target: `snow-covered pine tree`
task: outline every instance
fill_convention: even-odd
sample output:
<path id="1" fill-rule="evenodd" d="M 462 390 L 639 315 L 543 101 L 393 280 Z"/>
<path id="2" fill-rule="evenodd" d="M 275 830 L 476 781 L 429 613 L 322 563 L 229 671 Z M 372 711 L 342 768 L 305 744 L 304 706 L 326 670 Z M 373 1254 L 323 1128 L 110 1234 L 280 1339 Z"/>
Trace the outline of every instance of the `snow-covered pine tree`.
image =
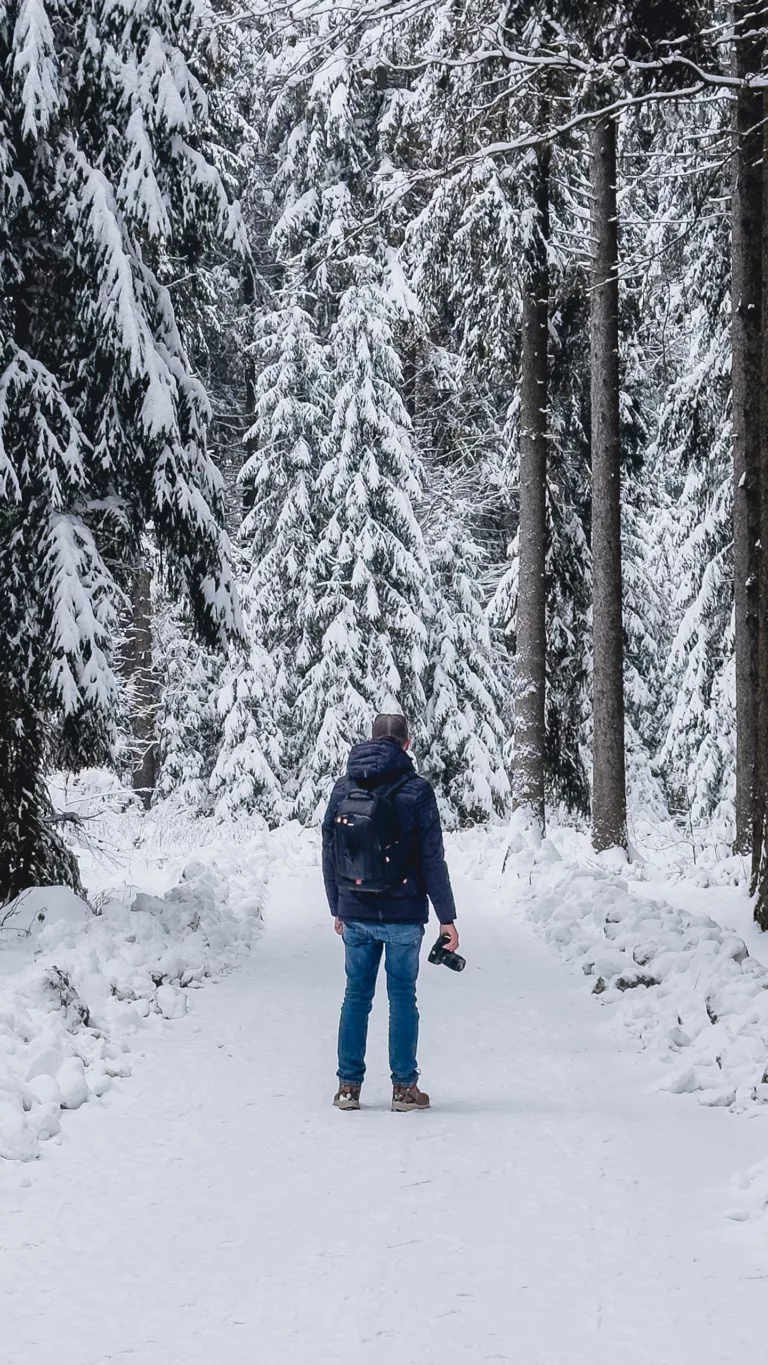
<path id="1" fill-rule="evenodd" d="M 160 682 L 159 703 L 156 726 L 158 766 L 155 797 L 202 813 L 211 810 L 210 778 L 221 741 L 221 723 L 213 700 L 226 662 L 220 650 L 211 650 L 196 638 L 184 607 L 170 601 L 161 593 L 154 606 L 154 659 L 156 675 Z"/>
<path id="2" fill-rule="evenodd" d="M 243 458 L 243 439 L 251 419 L 253 396 L 251 390 L 252 368 L 250 348 L 254 323 L 270 305 L 269 291 L 273 265 L 267 242 L 271 224 L 262 132 L 267 115 L 268 92 L 265 85 L 263 32 L 255 16 L 246 15 L 236 0 L 215 0 L 215 19 L 197 57 L 209 100 L 210 135 L 201 148 L 219 173 L 229 198 L 239 203 L 250 252 L 245 256 L 237 239 L 222 242 L 174 285 L 174 301 L 184 341 L 209 396 L 213 412 L 208 441 L 211 454 L 223 477 L 227 526 L 232 535 L 238 531 L 242 512 L 242 489 L 237 481 Z"/>
<path id="3" fill-rule="evenodd" d="M 661 339 L 661 396 L 648 461 L 659 496 L 646 556 L 658 565 L 671 615 L 660 638 L 664 648 L 664 683 L 660 708 L 662 721 L 657 759 L 672 809 L 695 827 L 708 820 L 725 799 L 724 814 L 733 799 L 735 728 L 733 664 L 732 481 L 730 361 L 730 280 L 727 218 L 721 207 L 728 193 L 725 150 L 730 110 L 709 100 L 687 106 L 687 120 L 666 136 L 665 174 L 660 177 L 658 224 L 650 240 L 657 266 L 654 334 Z M 680 176 L 680 168 L 688 169 L 702 141 L 708 146 L 711 165 L 705 177 Z"/>
<path id="4" fill-rule="evenodd" d="M 306 629 L 299 656 L 300 688 L 296 704 L 305 763 L 295 808 L 302 819 L 316 819 L 335 774 L 341 771 L 350 744 L 364 736 L 377 710 L 402 710 L 411 724 L 416 745 L 422 744 L 425 698 L 423 683 L 426 663 L 429 570 L 421 531 L 414 510 L 422 494 L 422 471 L 410 441 L 408 416 L 401 398 L 402 370 L 392 339 L 392 311 L 388 297 L 369 260 L 358 262 L 361 280 L 345 290 L 330 337 L 330 354 L 335 383 L 334 401 L 318 489 L 325 520 L 311 562 Z"/>
<path id="5" fill-rule="evenodd" d="M 64 729 L 71 761 L 100 760 L 108 749 L 117 686 L 110 657 L 121 586 L 139 553 L 143 527 L 151 519 L 170 583 L 189 594 L 197 627 L 211 642 L 222 641 L 236 623 L 235 598 L 218 513 L 221 481 L 206 452 L 209 400 L 190 368 L 174 307 L 173 282 L 198 264 L 216 241 L 244 242 L 220 177 L 203 150 L 211 134 L 206 94 L 193 67 L 205 42 L 209 12 L 200 0 L 153 0 L 140 8 L 130 1 L 60 0 L 53 20 L 45 0 L 6 0 L 0 11 L 1 124 L 4 191 L 0 206 L 0 480 L 3 527 L 0 569 L 11 599 L 0 620 L 0 655 L 4 663 L 2 799 L 7 808 L 23 806 L 30 832 L 20 829 L 18 815 L 0 826 L 0 896 L 32 880 L 75 880 L 72 861 L 53 836 L 43 785 L 53 720 Z"/>
<path id="6" fill-rule="evenodd" d="M 317 659 L 312 650 L 315 605 L 309 563 L 320 535 L 321 515 L 315 486 L 323 462 L 319 447 L 327 432 L 333 388 L 323 347 L 338 307 L 338 293 L 350 280 L 343 264 L 327 260 L 354 219 L 354 188 L 360 188 L 361 141 L 358 126 L 366 128 L 361 91 L 339 30 L 335 48 L 333 23 L 309 10 L 277 24 L 265 15 L 260 26 L 263 47 L 262 70 L 268 97 L 263 107 L 265 205 L 270 205 L 273 221 L 269 245 L 272 291 L 265 313 L 255 315 L 249 351 L 253 366 L 251 426 L 245 437 L 250 451 L 240 475 L 248 510 L 242 526 L 246 655 L 231 660 L 215 703 L 224 723 L 221 747 L 212 779 L 219 809 L 233 812 L 240 803 L 272 819 L 277 809 L 275 783 L 281 780 L 288 793 L 295 792 L 297 770 L 303 761 L 306 736 L 296 703 L 300 672 Z M 322 39 L 319 62 L 312 62 L 311 44 Z M 350 117 L 349 104 L 354 103 L 360 120 Z"/>
<path id="7" fill-rule="evenodd" d="M 684 380 L 670 391 L 669 401 L 698 407 L 702 419 L 708 408 L 719 424 L 710 446 L 708 467 L 691 464 L 671 509 L 657 524 L 657 539 L 666 531 L 676 628 L 666 663 L 668 718 L 658 759 L 673 811 L 686 816 L 694 828 L 706 822 L 723 799 L 732 807 L 735 754 L 735 725 L 733 663 L 732 513 L 730 428 L 726 415 L 728 400 L 727 383 L 703 386 L 698 401 Z M 715 352 L 698 360 L 718 364 Z M 673 418 L 668 407 L 662 417 Z"/>
<path id="8" fill-rule="evenodd" d="M 254 403 L 255 421 L 245 437 L 254 448 L 241 469 L 240 480 L 247 489 L 250 507 L 240 530 L 245 549 L 242 600 L 247 650 L 244 656 L 234 652 L 213 702 L 223 722 L 220 746 L 211 781 L 219 814 L 256 811 L 273 824 L 287 812 L 281 789 L 304 755 L 297 745 L 295 714 L 299 683 L 297 669 L 305 642 L 305 622 L 314 616 L 308 565 L 317 541 L 317 513 L 314 494 L 328 414 L 328 375 L 325 357 L 314 332 L 313 321 L 289 287 L 286 303 L 256 321 Z"/>
<path id="9" fill-rule="evenodd" d="M 469 532 L 472 510 L 454 501 L 450 507 L 444 503 L 428 538 L 428 550 L 434 586 L 434 604 L 429 624 L 429 662 L 423 771 L 435 787 L 444 822 L 450 828 L 490 822 L 508 813 L 511 793 L 504 760 L 505 728 L 505 674 L 511 673 L 502 647 L 489 628 L 482 589 L 488 558 Z"/>
<path id="10" fill-rule="evenodd" d="M 370 53 L 356 54 L 347 15 L 339 16 L 310 6 L 295 15 L 290 26 L 278 25 L 280 48 L 268 75 L 276 90 L 265 135 L 273 162 L 271 185 L 276 215 L 270 243 L 278 264 L 306 281 L 305 302 L 309 301 L 317 333 L 324 342 L 337 317 L 341 295 L 357 276 L 349 263 L 353 256 L 382 254 L 385 245 L 374 229 L 361 235 L 362 224 L 373 203 L 376 127 L 382 101 L 369 72 Z"/>
<path id="11" fill-rule="evenodd" d="M 246 640 L 244 660 L 235 648 L 215 690 L 213 704 L 218 720 L 220 737 L 210 782 L 216 814 L 224 818 L 236 817 L 243 814 L 260 816 L 271 828 L 279 824 L 287 812 L 281 784 L 282 738 L 274 719 L 276 676 L 273 659 L 252 630 Z M 254 616 L 247 586 L 242 594 L 246 619 Z"/>
<path id="12" fill-rule="evenodd" d="M 277 217 L 270 241 L 276 264 L 277 305 L 256 336 L 254 451 L 243 476 L 255 503 L 244 525 L 248 561 L 247 615 L 254 617 L 248 634 L 265 645 L 275 680 L 273 717 L 285 741 L 282 770 L 300 818 L 313 820 L 350 743 L 364 734 L 374 709 L 385 701 L 422 715 L 426 639 L 424 583 L 427 573 L 421 534 L 409 503 L 420 495 L 418 461 L 412 456 L 393 316 L 386 289 L 386 243 L 380 231 L 366 224 L 375 196 L 378 120 L 387 101 L 375 78 L 370 32 L 357 52 L 355 25 L 309 8 L 268 34 L 265 73 L 275 90 L 264 141 L 274 166 L 270 182 Z"/>
<path id="13" fill-rule="evenodd" d="M 239 474 L 251 505 L 241 527 L 245 574 L 243 593 L 244 630 L 250 647 L 246 657 L 232 659 L 216 704 L 221 711 L 230 695 L 242 714 L 239 723 L 226 722 L 221 751 L 214 776 L 220 808 L 223 801 L 231 808 L 233 796 L 224 796 L 228 775 L 234 775 L 240 799 L 245 795 L 243 765 L 230 746 L 245 742 L 253 755 L 256 736 L 262 735 L 263 748 L 246 805 L 250 809 L 260 809 L 269 820 L 276 815 L 274 784 L 265 783 L 265 766 L 271 767 L 276 781 L 290 778 L 301 762 L 295 717 L 299 659 L 302 655 L 307 620 L 314 615 L 308 566 L 318 538 L 318 514 L 314 490 L 321 463 L 321 444 L 327 432 L 330 396 L 327 360 L 316 336 L 312 316 L 300 305 L 298 288 L 287 287 L 285 303 L 257 319 L 254 343 L 254 422 L 246 437 L 253 449 Z M 249 676 L 254 668 L 264 671 L 265 661 L 271 684 L 265 689 L 259 680 Z M 243 707 L 251 706 L 250 724 L 243 739 Z"/>

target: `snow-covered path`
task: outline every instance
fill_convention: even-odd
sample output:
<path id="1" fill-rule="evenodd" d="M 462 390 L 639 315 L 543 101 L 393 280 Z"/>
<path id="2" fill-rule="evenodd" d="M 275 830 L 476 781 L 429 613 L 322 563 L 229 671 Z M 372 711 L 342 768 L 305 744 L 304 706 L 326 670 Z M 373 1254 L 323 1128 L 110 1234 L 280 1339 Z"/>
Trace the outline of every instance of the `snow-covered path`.
<path id="1" fill-rule="evenodd" d="M 131 1081 L 68 1122 L 65 1142 L 33 1166 L 14 1167 L 1 1189 L 0 1356 L 3 1365 L 263 1365 L 479 1365 L 487 1361 L 562 1365 L 764 1365 L 768 1254 L 721 1216 L 730 1172 L 761 1156 L 756 1125 L 675 1097 L 649 1094 L 649 1062 L 614 1048 L 583 985 L 522 925 L 498 912 L 487 885 L 458 883 L 468 970 L 460 977 L 424 965 L 421 984 L 423 1081 L 435 1104 L 427 1115 L 389 1113 L 382 998 L 373 1017 L 364 1113 L 340 1114 L 332 1108 L 335 1030 L 343 975 L 341 949 L 321 900 L 319 877 L 285 877 L 271 888 L 266 932 L 243 970 L 192 997 L 189 1017 L 149 1033 Z"/>

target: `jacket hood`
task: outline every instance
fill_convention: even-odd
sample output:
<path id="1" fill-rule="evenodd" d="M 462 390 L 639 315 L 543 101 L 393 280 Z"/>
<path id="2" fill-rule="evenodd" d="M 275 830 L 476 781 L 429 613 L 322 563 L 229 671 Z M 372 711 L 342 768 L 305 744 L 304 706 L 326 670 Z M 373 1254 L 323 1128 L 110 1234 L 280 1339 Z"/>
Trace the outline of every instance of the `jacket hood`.
<path id="1" fill-rule="evenodd" d="M 413 763 L 407 752 L 396 743 L 388 739 L 370 740 L 355 745 L 350 752 L 347 768 L 347 775 L 355 781 L 365 785 L 375 785 L 381 781 L 414 772 Z"/>

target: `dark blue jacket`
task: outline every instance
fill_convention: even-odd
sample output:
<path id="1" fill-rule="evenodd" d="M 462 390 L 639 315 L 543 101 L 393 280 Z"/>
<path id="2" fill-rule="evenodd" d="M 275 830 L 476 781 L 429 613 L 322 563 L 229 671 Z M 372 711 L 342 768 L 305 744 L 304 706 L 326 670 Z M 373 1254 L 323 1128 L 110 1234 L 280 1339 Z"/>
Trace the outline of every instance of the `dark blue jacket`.
<path id="1" fill-rule="evenodd" d="M 346 776 L 335 784 L 323 824 L 323 874 L 331 913 L 343 920 L 373 920 L 381 922 L 426 923 L 428 919 L 428 896 L 441 923 L 451 923 L 456 917 L 454 901 L 444 854 L 442 833 L 435 795 L 429 783 L 416 774 L 409 756 L 394 740 L 384 739 L 356 744 L 350 752 Z M 369 787 L 392 783 L 407 772 L 411 777 L 393 797 L 402 840 L 409 846 L 405 880 L 397 889 L 382 893 L 363 893 L 338 889 L 333 866 L 333 834 L 336 810 L 342 799 L 357 785 Z"/>

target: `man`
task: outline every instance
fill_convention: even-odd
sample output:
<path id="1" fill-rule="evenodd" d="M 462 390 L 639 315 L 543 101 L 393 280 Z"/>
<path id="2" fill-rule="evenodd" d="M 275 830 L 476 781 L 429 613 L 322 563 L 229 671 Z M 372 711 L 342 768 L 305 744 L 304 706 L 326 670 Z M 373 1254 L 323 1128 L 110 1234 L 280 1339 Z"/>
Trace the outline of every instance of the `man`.
<path id="1" fill-rule="evenodd" d="M 338 1046 L 338 1090 L 333 1103 L 342 1110 L 358 1110 L 364 1073 L 368 1022 L 383 951 L 389 1000 L 389 1056 L 393 1089 L 392 1110 L 402 1112 L 426 1109 L 431 1101 L 418 1087 L 416 980 L 430 897 L 448 948 L 455 952 L 459 942 L 454 901 L 445 859 L 438 808 L 432 786 L 417 774 L 407 753 L 410 743 L 406 721 L 402 715 L 381 714 L 374 721 L 371 740 L 355 745 L 350 752 L 346 776 L 335 784 L 323 825 L 323 872 L 327 896 L 337 931 L 344 939 L 347 986 L 341 1013 Z"/>

